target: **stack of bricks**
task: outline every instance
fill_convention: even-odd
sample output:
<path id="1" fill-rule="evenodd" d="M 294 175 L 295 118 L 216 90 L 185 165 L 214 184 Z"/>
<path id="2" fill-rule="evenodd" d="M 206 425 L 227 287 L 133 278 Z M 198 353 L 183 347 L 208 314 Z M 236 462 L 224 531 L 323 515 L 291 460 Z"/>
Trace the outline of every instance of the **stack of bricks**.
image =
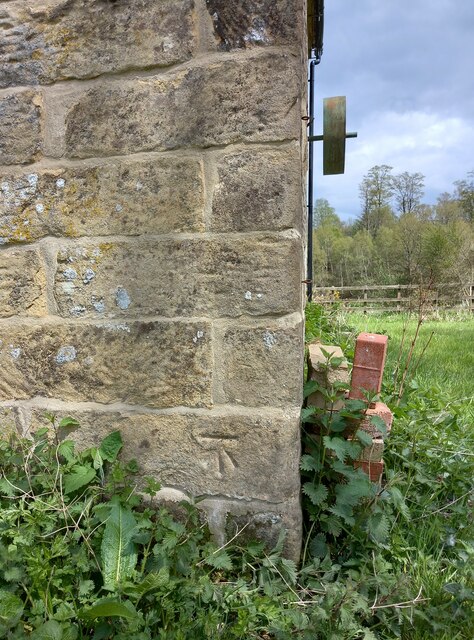
<path id="1" fill-rule="evenodd" d="M 387 346 L 387 336 L 362 332 L 357 338 L 355 351 L 350 393 L 348 398 L 355 399 L 364 399 L 368 393 L 375 395 L 380 394 L 385 363 Z M 393 415 L 386 404 L 378 401 L 369 404 L 364 417 L 358 428 L 372 435 L 372 445 L 362 451 L 360 460 L 356 461 L 355 466 L 363 469 L 370 477 L 373 482 L 379 482 L 382 477 L 384 466 L 383 458 L 384 444 L 384 436 L 373 423 L 373 418 L 380 418 L 384 423 L 387 436 L 392 426 Z"/>
<path id="2" fill-rule="evenodd" d="M 380 393 L 385 362 L 387 345 L 387 337 L 382 335 L 366 333 L 361 333 L 357 339 L 349 395 L 349 399 L 364 399 L 369 395 L 376 395 Z M 392 424 L 393 416 L 386 404 L 378 401 L 370 403 L 365 413 L 364 419 L 356 427 L 371 435 L 373 440 L 371 445 L 363 449 L 359 459 L 354 462 L 354 466 L 365 471 L 373 482 L 380 482 L 383 474 L 384 464 L 383 460 L 384 442 L 384 436 L 389 434 Z M 349 383 L 350 376 L 347 362 L 344 358 L 337 367 L 332 368 L 327 366 L 327 358 L 324 352 L 328 353 L 335 358 L 343 357 L 342 351 L 339 347 L 315 344 L 309 346 L 309 378 L 316 381 L 322 386 L 329 389 L 336 383 Z M 338 411 L 344 406 L 344 394 L 342 390 L 336 400 L 330 408 L 323 393 L 316 391 L 308 398 L 308 405 Z M 374 423 L 374 418 L 379 418 L 385 425 L 386 434 L 381 433 Z"/>

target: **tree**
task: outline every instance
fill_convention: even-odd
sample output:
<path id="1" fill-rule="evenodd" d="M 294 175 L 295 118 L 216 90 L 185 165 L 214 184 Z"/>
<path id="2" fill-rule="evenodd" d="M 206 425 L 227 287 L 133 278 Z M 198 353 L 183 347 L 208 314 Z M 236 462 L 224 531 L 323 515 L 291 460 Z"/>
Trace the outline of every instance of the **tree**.
<path id="1" fill-rule="evenodd" d="M 357 223 L 358 228 L 369 232 L 372 236 L 376 235 L 379 228 L 391 218 L 393 218 L 393 213 L 390 204 L 391 199 L 394 191 L 392 171 L 392 167 L 387 165 L 376 165 L 370 169 L 363 179 L 359 187 L 360 198 L 362 205 L 362 213 Z"/>
<path id="2" fill-rule="evenodd" d="M 462 219 L 463 216 L 460 201 L 447 192 L 443 192 L 437 199 L 437 203 L 434 207 L 434 220 L 443 225 Z"/>
<path id="3" fill-rule="evenodd" d="M 342 223 L 337 215 L 335 210 L 329 203 L 327 199 L 320 198 L 315 201 L 313 209 L 313 228 L 317 228 L 327 224 L 332 224 L 341 228 Z"/>
<path id="4" fill-rule="evenodd" d="M 393 191 L 397 212 L 401 215 L 415 213 L 420 205 L 424 192 L 424 176 L 420 173 L 410 173 L 406 171 L 393 177 Z"/>
<path id="5" fill-rule="evenodd" d="M 468 222 L 474 222 L 474 171 L 469 171 L 466 179 L 457 181 L 455 182 L 456 190 L 455 194 L 460 206 L 464 219 Z"/>

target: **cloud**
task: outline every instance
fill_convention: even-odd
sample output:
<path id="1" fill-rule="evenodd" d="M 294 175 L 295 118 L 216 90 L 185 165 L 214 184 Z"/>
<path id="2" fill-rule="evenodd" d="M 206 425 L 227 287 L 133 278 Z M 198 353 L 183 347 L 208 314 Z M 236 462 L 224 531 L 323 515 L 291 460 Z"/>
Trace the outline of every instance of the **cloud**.
<path id="1" fill-rule="evenodd" d="M 344 176 L 322 176 L 322 147 L 316 144 L 316 197 L 326 197 L 343 217 L 356 217 L 359 213 L 358 184 L 369 168 L 377 164 L 390 164 L 396 171 L 422 172 L 426 177 L 426 202 L 433 203 L 441 191 L 452 190 L 452 181 L 465 177 L 467 171 L 474 169 L 474 75 L 471 68 L 474 55 L 474 2 L 470 0 L 411 0 L 409 8 L 394 0 L 332 0 L 326 3 L 325 14 L 324 53 L 316 74 L 317 134 L 322 130 L 322 97 L 346 94 L 348 130 L 358 130 L 359 139 L 347 141 L 346 172 Z"/>
<path id="2" fill-rule="evenodd" d="M 359 212 L 358 186 L 363 177 L 372 166 L 379 164 L 387 164 L 393 167 L 395 173 L 408 172 L 420 172 L 425 175 L 425 202 L 434 203 L 441 192 L 452 190 L 453 181 L 465 177 L 467 171 L 474 167 L 472 152 L 474 145 L 474 124 L 459 117 L 447 118 L 438 114 L 420 111 L 409 111 L 401 113 L 393 111 L 381 111 L 364 120 L 359 127 L 359 137 L 355 140 L 348 140 L 346 144 L 346 174 L 339 176 L 322 176 L 322 145 L 316 146 L 316 197 L 324 197 L 333 205 L 341 216 L 356 218 Z"/>

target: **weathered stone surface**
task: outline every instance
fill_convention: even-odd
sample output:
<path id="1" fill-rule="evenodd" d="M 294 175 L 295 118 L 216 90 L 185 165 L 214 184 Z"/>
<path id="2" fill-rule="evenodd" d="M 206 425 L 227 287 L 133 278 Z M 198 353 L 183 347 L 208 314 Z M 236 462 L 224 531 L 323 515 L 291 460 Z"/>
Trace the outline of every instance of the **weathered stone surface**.
<path id="1" fill-rule="evenodd" d="M 46 0 L 27 3 L 23 0 L 16 0 L 0 6 L 0 86 L 50 83 L 61 79 L 90 77 L 130 69 L 172 64 L 190 59 L 194 46 L 194 35 L 192 27 L 192 0 L 113 0 Z"/>
<path id="2" fill-rule="evenodd" d="M 266 46 L 287 44 L 292 45 L 298 41 L 298 36 L 303 28 L 303 2 L 299 0 L 242 0 L 237 3 L 226 0 L 206 0 L 206 4 L 213 21 L 215 38 L 220 49 L 229 51 L 234 48 L 246 48 L 254 46 Z"/>
<path id="3" fill-rule="evenodd" d="M 286 533 L 284 544 L 284 554 L 298 562 L 300 558 L 302 527 L 301 507 L 298 494 L 294 498 L 274 503 L 240 501 L 218 498 L 211 498 L 203 500 L 198 506 L 205 511 L 211 532 L 219 545 L 225 544 L 228 540 L 236 538 L 236 543 L 245 545 L 246 543 L 257 539 L 262 540 L 266 543 L 267 550 L 273 549 L 278 541 L 282 528 Z"/>
<path id="4" fill-rule="evenodd" d="M 308 345 L 308 354 L 309 379 L 316 382 L 329 392 L 337 394 L 337 399 L 331 403 L 324 395 L 321 391 L 317 390 L 309 396 L 307 402 L 308 406 L 314 406 L 320 408 L 340 411 L 343 407 L 347 389 L 348 391 L 350 380 L 350 373 L 348 369 L 348 363 L 340 347 L 332 345 L 324 345 L 317 343 Z M 330 355 L 329 361 L 324 352 Z"/>
<path id="5" fill-rule="evenodd" d="M 0 407 L 0 437 L 4 438 L 11 434 L 21 434 L 22 432 L 19 410 L 15 407 Z"/>
<path id="6" fill-rule="evenodd" d="M 40 111 L 38 95 L 34 91 L 26 90 L 19 92 L 4 94 L 0 96 L 0 165 L 29 163 L 33 161 L 40 148 L 41 142 Z"/>
<path id="7" fill-rule="evenodd" d="M 180 405 L 189 406 L 206 406 L 210 404 L 211 367 L 210 346 L 210 328 L 207 323 L 159 322 L 110 323 L 95 324 L 42 324 L 38 326 L 27 324 L 4 325 L 0 327 L 0 400 L 25 399 L 36 396 L 54 397 L 61 400 L 94 401 L 105 403 L 122 402 L 162 408 Z"/>
<path id="8" fill-rule="evenodd" d="M 0 251 L 0 317 L 7 317 L 17 315 L 41 316 L 45 314 L 47 309 L 45 290 L 46 284 L 46 278 L 40 256 L 36 250 L 28 250 L 17 249 Z"/>
<path id="9" fill-rule="evenodd" d="M 68 94 L 61 95 L 61 105 L 56 98 L 56 92 L 53 88 L 46 96 L 46 130 L 50 132 L 51 142 L 47 149 L 47 155 L 65 155 L 81 158 L 104 155 L 119 155 L 140 151 L 164 150 L 182 147 L 206 147 L 240 141 L 259 141 L 299 139 L 301 128 L 300 110 L 297 105 L 300 95 L 300 79 L 295 59 L 284 53 L 271 53 L 247 58 L 223 61 L 183 70 L 167 75 L 143 77 L 137 82 L 132 80 L 103 82 L 87 90 L 75 90 Z"/>
<path id="10" fill-rule="evenodd" d="M 93 244 L 89 243 L 65 247 L 58 253 L 58 265 L 55 284 L 55 295 L 60 314 L 66 317 L 91 317 L 198 316 L 215 317 L 249 315 L 282 314 L 290 312 L 300 304 L 302 286 L 299 267 L 300 251 L 300 239 L 274 234 L 260 237 L 238 236 L 196 239 L 168 238 L 162 240 Z"/>
<path id="11" fill-rule="evenodd" d="M 48 235 L 72 237 L 88 235 L 94 236 L 151 234 L 200 231 L 204 230 L 203 210 L 204 206 L 203 184 L 201 163 L 196 159 L 154 157 L 146 160 L 127 159 L 120 162 L 100 163 L 54 169 L 42 169 L 23 174 L 3 172 L 0 178 L 0 243 L 29 242 Z"/>
<path id="12" fill-rule="evenodd" d="M 251 406 L 300 407 L 302 400 L 303 353 L 303 323 L 299 313 L 279 320 L 269 320 L 264 324 L 260 321 L 242 321 L 237 324 L 228 325 L 224 324 L 216 329 L 216 343 L 214 349 L 216 372 L 216 381 L 214 391 L 215 402 L 219 402 Z"/>
<path id="13" fill-rule="evenodd" d="M 281 502 L 289 498 L 298 496 L 300 480 L 298 471 L 300 434 L 298 411 L 288 418 L 278 413 L 242 415 L 223 409 L 216 411 L 194 414 L 172 413 L 162 414 L 91 411 L 74 410 L 73 414 L 81 426 L 73 432 L 67 430 L 67 437 L 75 440 L 83 447 L 95 446 L 111 431 L 120 430 L 124 443 L 123 455 L 125 459 L 135 458 L 138 462 L 141 474 L 154 476 L 163 486 L 181 490 L 192 496 L 220 496 Z M 44 411 L 33 410 L 31 425 L 33 429 L 45 424 Z M 62 410 L 56 416 L 71 415 L 71 411 Z"/>
<path id="14" fill-rule="evenodd" d="M 265 151 L 248 150 L 225 154 L 218 162 L 218 181 L 215 185 L 212 202 L 212 215 L 209 228 L 214 231 L 235 231 L 276 230 L 294 227 L 301 229 L 302 191 L 301 164 L 300 150 L 297 145 L 288 149 Z"/>

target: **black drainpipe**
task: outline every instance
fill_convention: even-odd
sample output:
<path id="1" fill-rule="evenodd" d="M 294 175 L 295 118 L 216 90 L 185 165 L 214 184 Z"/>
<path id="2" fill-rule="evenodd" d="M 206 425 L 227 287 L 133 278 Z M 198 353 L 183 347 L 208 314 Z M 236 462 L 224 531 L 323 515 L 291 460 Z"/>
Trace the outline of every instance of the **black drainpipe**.
<path id="1" fill-rule="evenodd" d="M 309 141 L 308 158 L 308 227 L 307 254 L 307 297 L 308 301 L 312 301 L 313 279 L 313 206 L 314 189 L 313 185 L 314 175 L 314 141 Z M 312 58 L 309 64 L 309 137 L 314 136 L 314 104 L 315 100 L 314 95 L 314 83 L 315 67 L 320 61 Z"/>
<path id="2" fill-rule="evenodd" d="M 308 24 L 309 34 L 309 51 L 310 55 L 309 70 L 309 86 L 308 91 L 309 95 L 308 132 L 308 137 L 314 136 L 315 102 L 315 84 L 314 80 L 315 76 L 315 67 L 320 63 L 323 50 L 324 12 L 324 0 L 310 0 L 309 7 L 309 20 Z M 314 154 L 313 141 L 308 141 L 308 228 L 307 251 L 307 297 L 308 301 L 312 301 L 313 287 L 313 219 L 314 197 Z"/>

